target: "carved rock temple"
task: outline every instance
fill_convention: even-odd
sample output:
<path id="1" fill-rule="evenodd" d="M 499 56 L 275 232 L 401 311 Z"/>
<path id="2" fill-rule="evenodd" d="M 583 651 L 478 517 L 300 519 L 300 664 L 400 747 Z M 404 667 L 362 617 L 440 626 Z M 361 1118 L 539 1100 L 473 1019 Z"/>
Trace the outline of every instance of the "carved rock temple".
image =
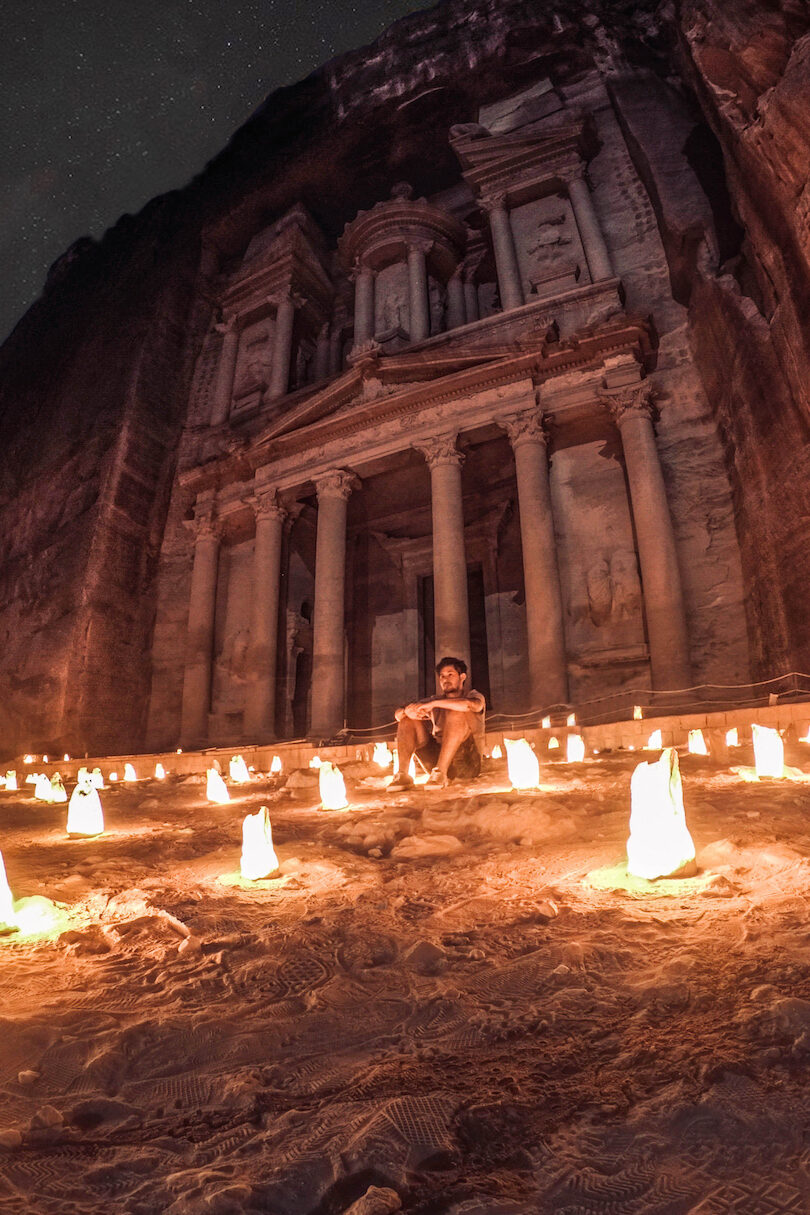
<path id="1" fill-rule="evenodd" d="M 396 705 L 433 692 L 436 658 L 460 654 L 492 710 L 513 715 L 584 705 L 627 716 L 635 694 L 735 685 L 810 667 L 810 565 L 806 543 L 808 435 L 808 20 L 797 3 L 727 7 L 714 0 L 687 0 L 677 20 L 659 5 L 541 4 L 455 0 L 399 22 L 377 41 L 271 97 L 194 182 L 119 223 L 101 242 L 82 241 L 54 266 L 44 294 L 0 352 L 4 460 L 1 725 L 10 745 L 100 750 L 226 745 L 287 738 L 326 739 L 391 721 Z"/>

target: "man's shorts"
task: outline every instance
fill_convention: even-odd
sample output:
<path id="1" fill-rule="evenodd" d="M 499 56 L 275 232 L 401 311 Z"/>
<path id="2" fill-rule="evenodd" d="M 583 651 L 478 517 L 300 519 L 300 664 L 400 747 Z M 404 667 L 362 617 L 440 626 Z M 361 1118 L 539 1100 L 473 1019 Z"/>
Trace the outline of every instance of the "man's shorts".
<path id="1" fill-rule="evenodd" d="M 481 770 L 481 755 L 472 736 L 468 736 L 461 743 L 448 769 L 448 778 L 453 779 L 470 780 L 479 777 Z M 421 748 L 414 753 L 428 773 L 436 765 L 440 752 L 440 743 L 434 736 Z"/>

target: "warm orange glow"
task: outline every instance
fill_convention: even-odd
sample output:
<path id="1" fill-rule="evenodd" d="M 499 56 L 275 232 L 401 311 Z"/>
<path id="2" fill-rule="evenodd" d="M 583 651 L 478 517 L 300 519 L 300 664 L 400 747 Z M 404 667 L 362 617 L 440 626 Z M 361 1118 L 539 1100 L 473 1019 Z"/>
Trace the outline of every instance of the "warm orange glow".
<path id="1" fill-rule="evenodd" d="M 642 761 L 634 770 L 631 780 L 631 802 L 630 835 L 627 845 L 628 872 L 638 877 L 653 880 L 675 874 L 695 860 L 695 848 L 686 824 L 677 752 L 674 748 L 666 748 L 656 762 Z"/>
<path id="2" fill-rule="evenodd" d="M 642 712 L 642 707 L 639 705 L 634 705 L 633 712 L 633 720 L 641 720 L 643 715 Z"/>
<path id="3" fill-rule="evenodd" d="M 551 736 L 548 741 L 548 749 L 551 750 L 555 749 L 559 749 L 560 746 L 559 741 L 556 736 Z"/>
<path id="4" fill-rule="evenodd" d="M 282 772 L 282 762 L 279 755 L 274 755 L 270 768 L 270 772 L 275 775 Z"/>
<path id="5" fill-rule="evenodd" d="M 688 733 L 688 749 L 689 753 L 698 755 L 707 756 L 708 752 L 707 746 L 701 729 L 690 729 Z"/>
<path id="6" fill-rule="evenodd" d="M 130 763 L 125 763 L 124 775 L 123 780 L 126 782 L 134 781 L 138 780 L 134 766 Z"/>
<path id="7" fill-rule="evenodd" d="M 63 756 L 63 761 L 65 762 L 69 762 L 70 760 L 70 755 L 66 752 Z"/>
<path id="8" fill-rule="evenodd" d="M 6 790 L 11 791 L 18 789 L 17 776 L 16 770 L 9 770 L 6 772 L 5 785 Z"/>
<path id="9" fill-rule="evenodd" d="M 735 747 L 739 745 L 738 727 L 733 727 L 728 730 L 725 737 L 726 745 L 730 747 Z"/>
<path id="10" fill-rule="evenodd" d="M 34 763 L 34 756 L 29 754 L 24 756 L 24 762 L 27 766 Z"/>
<path id="11" fill-rule="evenodd" d="M 393 762 L 393 754 L 386 741 L 374 743 L 373 756 L 373 761 L 382 768 L 388 768 Z"/>
<path id="12" fill-rule="evenodd" d="M 97 789 L 101 789 L 105 788 L 103 775 L 99 767 L 95 767 L 92 771 L 91 776 L 92 783 Z"/>
<path id="13" fill-rule="evenodd" d="M 206 795 L 209 802 L 220 804 L 230 803 L 230 795 L 221 774 L 212 767 L 207 770 L 207 784 Z"/>
<path id="14" fill-rule="evenodd" d="M 784 763 L 784 746 L 778 730 L 753 724 L 752 729 L 753 744 L 756 773 L 758 778 L 766 778 L 781 779 L 785 776 Z"/>
<path id="15" fill-rule="evenodd" d="M 501 746 L 497 743 L 492 750 L 492 759 L 501 759 L 503 756 L 503 752 Z"/>
<path id="16" fill-rule="evenodd" d="M 47 764 L 49 762 L 48 757 L 47 755 L 43 755 L 42 760 L 42 762 Z"/>
<path id="17" fill-rule="evenodd" d="M 74 787 L 68 807 L 66 830 L 68 835 L 95 836 L 103 833 L 104 827 L 102 807 L 98 792 L 89 774 Z"/>
<path id="18" fill-rule="evenodd" d="M 112 782 L 117 782 L 119 778 L 118 777 L 118 773 L 115 771 L 111 771 L 108 779 Z"/>
<path id="19" fill-rule="evenodd" d="M 656 750 L 661 749 L 663 745 L 662 738 L 662 733 L 661 729 L 655 729 L 649 736 L 645 749 L 652 750 Z"/>
<path id="20" fill-rule="evenodd" d="M 343 776 L 339 768 L 328 761 L 324 761 L 320 766 L 319 777 L 319 787 L 321 802 L 321 809 L 326 810 L 337 810 L 345 808 L 348 804 Z"/>
<path id="21" fill-rule="evenodd" d="M 164 766 L 160 762 L 156 762 L 154 775 L 156 779 L 161 780 L 165 779 L 166 773 Z"/>
<path id="22" fill-rule="evenodd" d="M 229 778 L 233 783 L 240 784 L 250 783 L 250 774 L 243 756 L 240 754 L 232 757 L 229 763 Z"/>
<path id="23" fill-rule="evenodd" d="M 514 789 L 523 789 L 536 788 L 539 783 L 539 762 L 527 739 L 512 739 L 504 738 L 506 750 L 509 778 Z"/>
<path id="24" fill-rule="evenodd" d="M 566 723 L 567 727 L 571 728 L 576 725 L 576 715 L 577 714 L 573 713 L 568 715 Z"/>
<path id="25" fill-rule="evenodd" d="M 243 822 L 243 841 L 241 859 L 241 876 L 246 880 L 259 880 L 269 876 L 278 869 L 278 860 L 273 846 L 272 833 L 268 807 L 263 806 L 254 814 L 247 815 Z"/>
<path id="26" fill-rule="evenodd" d="M 584 761 L 585 751 L 584 739 L 579 735 L 570 734 L 567 738 L 566 751 L 567 762 L 580 762 Z"/>
<path id="27" fill-rule="evenodd" d="M 68 801 L 65 787 L 59 772 L 55 772 L 51 779 L 51 801 L 54 803 L 63 803 Z"/>
<path id="28" fill-rule="evenodd" d="M 0 851 L 0 924 L 8 926 L 16 926 L 16 920 L 13 903 L 13 897 L 7 879 L 3 857 Z"/>
<path id="29" fill-rule="evenodd" d="M 541 728 L 547 729 L 551 727 L 551 721 L 550 716 L 542 717 L 541 724 Z"/>
<path id="30" fill-rule="evenodd" d="M 310 760 L 308 766 L 312 769 L 320 769 L 322 762 L 318 755 L 314 755 Z"/>

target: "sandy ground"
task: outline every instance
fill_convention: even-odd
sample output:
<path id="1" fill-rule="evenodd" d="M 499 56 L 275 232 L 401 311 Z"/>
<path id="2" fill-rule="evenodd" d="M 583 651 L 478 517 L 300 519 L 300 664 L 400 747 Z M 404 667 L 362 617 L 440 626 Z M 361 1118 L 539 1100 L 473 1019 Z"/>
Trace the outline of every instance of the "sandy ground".
<path id="1" fill-rule="evenodd" d="M 280 790 L 267 778 L 233 790 L 230 806 L 208 805 L 200 778 L 153 780 L 102 792 L 108 834 L 93 841 L 67 839 L 64 807 L 38 804 L 25 792 L 0 794 L 0 840 L 15 897 L 44 896 L 63 905 L 50 937 L 0 939 L 3 996 L 0 1029 L 0 1211 L 16 1215 L 125 1212 L 133 1215 L 252 1212 L 384 1215 L 387 1211 L 563 1215 L 777 1215 L 810 1211 L 810 928 L 810 783 L 742 781 L 731 769 L 689 755 L 681 760 L 688 820 L 698 851 L 699 875 L 677 883 L 626 882 L 622 875 L 632 769 L 639 757 L 617 754 L 580 765 L 545 765 L 540 792 L 512 792 L 498 763 L 474 785 L 386 796 L 370 765 L 348 766 L 349 810 L 319 812 L 314 789 Z M 248 887 L 238 877 L 242 816 L 264 803 L 270 807 L 282 875 Z M 810 767 L 810 748 L 797 747 L 788 761 Z"/>

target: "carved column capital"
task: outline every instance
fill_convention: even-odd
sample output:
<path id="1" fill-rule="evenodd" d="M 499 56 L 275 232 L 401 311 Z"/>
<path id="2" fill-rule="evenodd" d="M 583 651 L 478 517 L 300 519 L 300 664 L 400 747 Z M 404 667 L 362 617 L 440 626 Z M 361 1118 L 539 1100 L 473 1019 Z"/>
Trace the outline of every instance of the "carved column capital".
<path id="1" fill-rule="evenodd" d="M 256 521 L 268 519 L 277 519 L 283 523 L 287 516 L 287 512 L 279 501 L 275 489 L 258 490 L 247 499 L 248 504 L 252 507 Z"/>
<path id="2" fill-rule="evenodd" d="M 483 196 L 480 200 L 480 206 L 487 214 L 491 215 L 493 211 L 507 211 L 507 196 L 505 192 L 497 192 Z"/>
<path id="3" fill-rule="evenodd" d="M 238 333 L 240 325 L 239 317 L 236 314 L 224 317 L 215 323 L 214 327 L 217 332 L 224 335 L 231 333 Z"/>
<path id="4" fill-rule="evenodd" d="M 498 424 L 506 430 L 513 449 L 521 444 L 531 442 L 546 446 L 548 442 L 548 436 L 545 419 L 543 413 L 532 409 L 528 409 L 509 418 L 498 419 Z"/>
<path id="5" fill-rule="evenodd" d="M 460 467 L 464 463 L 465 456 L 456 447 L 457 434 L 451 433 L 413 444 L 414 448 L 424 456 L 431 470 L 442 465 L 455 465 Z"/>
<path id="6" fill-rule="evenodd" d="M 434 242 L 424 238 L 407 238 L 407 245 L 408 253 L 419 253 L 426 257 L 434 247 Z"/>
<path id="7" fill-rule="evenodd" d="M 376 271 L 369 265 L 357 257 L 348 276 L 352 283 L 356 283 L 357 279 L 363 275 L 367 275 L 373 278 L 376 276 Z"/>
<path id="8" fill-rule="evenodd" d="M 352 491 L 361 487 L 362 483 L 355 473 L 345 470 L 332 470 L 315 479 L 315 487 L 319 501 L 325 498 L 341 499 L 347 501 Z"/>
<path id="9" fill-rule="evenodd" d="M 283 305 L 288 303 L 292 305 L 293 309 L 298 310 L 304 306 L 307 302 L 306 298 L 292 291 L 287 290 L 283 290 L 267 296 L 267 301 L 270 305 L 278 310 Z"/>
<path id="10" fill-rule="evenodd" d="M 640 384 L 610 392 L 602 390 L 597 393 L 598 398 L 602 404 L 606 406 L 614 421 L 619 425 L 626 418 L 630 416 L 645 416 L 652 420 L 654 416 L 654 391 L 652 386 L 644 382 Z"/>
<path id="11" fill-rule="evenodd" d="M 185 526 L 191 531 L 195 544 L 208 541 L 219 540 L 221 532 L 221 525 L 219 519 L 214 515 L 213 504 L 207 503 L 194 506 L 194 519 L 185 521 Z"/>

